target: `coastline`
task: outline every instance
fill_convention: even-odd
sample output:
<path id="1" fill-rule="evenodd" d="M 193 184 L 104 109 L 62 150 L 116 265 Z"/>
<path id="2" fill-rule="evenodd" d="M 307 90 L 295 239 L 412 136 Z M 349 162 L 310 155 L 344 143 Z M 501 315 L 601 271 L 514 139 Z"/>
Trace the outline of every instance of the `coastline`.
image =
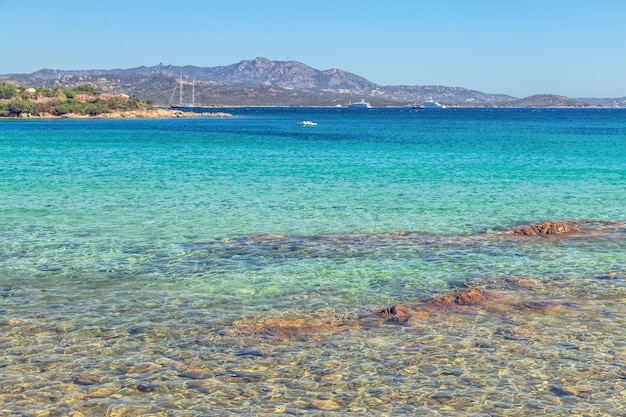
<path id="1" fill-rule="evenodd" d="M 175 110 L 156 108 L 154 109 L 146 109 L 122 111 L 117 111 L 95 115 L 89 115 L 74 113 L 70 113 L 58 116 L 58 115 L 47 114 L 35 115 L 23 113 L 15 117 L 0 117 L 0 120 L 13 120 L 36 119 L 148 119 L 171 118 L 187 118 L 210 117 L 224 118 L 225 117 L 232 117 L 232 114 L 223 112 L 206 112 L 200 113 L 190 112 L 186 112 L 179 110 Z"/>

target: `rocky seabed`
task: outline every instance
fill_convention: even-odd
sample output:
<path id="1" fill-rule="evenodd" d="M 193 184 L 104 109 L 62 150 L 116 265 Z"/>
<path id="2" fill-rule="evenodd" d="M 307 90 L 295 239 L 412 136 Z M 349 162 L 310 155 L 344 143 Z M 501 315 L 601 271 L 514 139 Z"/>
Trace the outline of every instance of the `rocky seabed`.
<path id="1" fill-rule="evenodd" d="M 463 286 L 416 302 L 359 309 L 336 306 L 320 309 L 245 314 L 217 328 L 207 327 L 209 306 L 191 305 L 166 299 L 134 300 L 135 305 L 115 299 L 95 300 L 92 306 L 75 307 L 84 317 L 75 319 L 72 309 L 43 294 L 37 303 L 49 303 L 44 315 L 17 289 L 3 288 L 4 304 L 0 318 L 0 416 L 94 416 L 296 415 L 487 416 L 570 415 L 577 416 L 626 415 L 626 270 L 616 270 L 548 279 L 541 276 L 468 277 Z M 621 243 L 626 229 L 622 222 L 562 222 L 529 226 L 473 238 L 508 241 L 532 239 L 589 239 L 609 237 Z M 276 245 L 289 237 L 284 235 L 257 235 L 246 240 Z M 384 238 L 406 238 L 406 233 L 391 233 Z M 344 244 L 348 236 L 325 237 Z"/>

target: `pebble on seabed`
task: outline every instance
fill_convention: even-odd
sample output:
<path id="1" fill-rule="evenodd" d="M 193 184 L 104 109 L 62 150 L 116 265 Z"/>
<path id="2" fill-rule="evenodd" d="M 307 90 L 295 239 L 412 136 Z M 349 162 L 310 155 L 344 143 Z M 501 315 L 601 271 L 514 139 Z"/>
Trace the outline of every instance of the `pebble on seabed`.
<path id="1" fill-rule="evenodd" d="M 315 400 L 311 402 L 310 406 L 315 409 L 322 410 L 336 410 L 340 408 L 340 405 L 335 402 L 331 400 Z"/>

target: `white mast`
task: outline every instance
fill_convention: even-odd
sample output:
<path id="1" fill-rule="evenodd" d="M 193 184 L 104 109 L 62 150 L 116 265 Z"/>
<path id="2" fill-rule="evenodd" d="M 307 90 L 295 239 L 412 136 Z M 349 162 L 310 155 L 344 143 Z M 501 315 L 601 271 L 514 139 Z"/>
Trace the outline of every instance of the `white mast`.
<path id="1" fill-rule="evenodd" d="M 179 96 L 179 105 L 182 106 L 182 92 L 183 82 L 182 69 L 181 67 L 180 78 Z"/>

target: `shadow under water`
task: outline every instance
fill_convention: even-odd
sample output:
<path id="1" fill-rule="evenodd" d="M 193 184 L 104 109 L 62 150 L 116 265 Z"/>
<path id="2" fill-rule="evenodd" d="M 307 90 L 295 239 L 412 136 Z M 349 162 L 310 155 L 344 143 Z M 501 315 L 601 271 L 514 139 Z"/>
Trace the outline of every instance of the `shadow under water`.
<path id="1" fill-rule="evenodd" d="M 476 247 L 490 245 L 515 245 L 524 237 L 564 238 L 563 237 L 580 239 L 614 235 L 623 236 L 626 231 L 626 223 L 615 221 L 577 221 L 563 222 L 559 221 L 519 227 L 514 229 L 480 233 L 463 236 L 455 235 L 451 236 L 415 231 L 403 231 L 380 233 L 324 234 L 256 234 L 238 238 L 225 238 L 207 243 L 187 243 L 186 246 L 206 250 L 207 257 L 231 258 L 236 255 L 241 256 L 280 258 L 326 257 L 335 255 L 361 257 L 377 252 L 382 248 L 392 247 L 397 250 L 411 251 L 421 247 L 436 247 L 455 246 Z"/>

